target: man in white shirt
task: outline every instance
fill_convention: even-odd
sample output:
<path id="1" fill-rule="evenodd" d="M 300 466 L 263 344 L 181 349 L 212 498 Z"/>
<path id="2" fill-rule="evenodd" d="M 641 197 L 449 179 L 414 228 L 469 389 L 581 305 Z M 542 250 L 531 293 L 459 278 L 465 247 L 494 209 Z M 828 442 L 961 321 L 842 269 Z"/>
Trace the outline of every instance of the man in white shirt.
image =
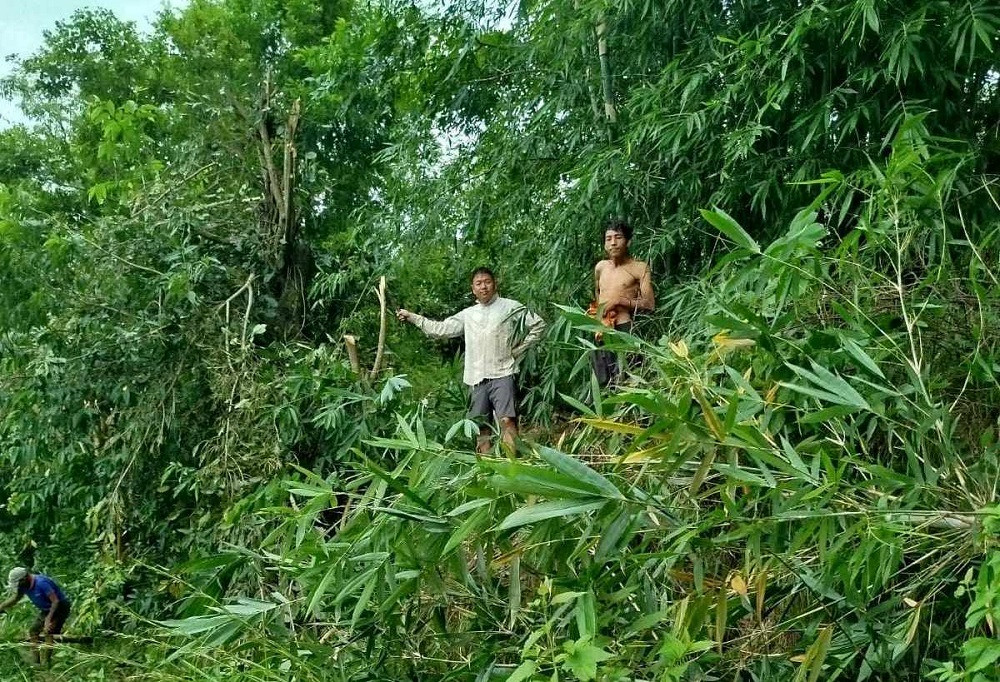
<path id="1" fill-rule="evenodd" d="M 496 291 L 496 279 L 490 268 L 480 267 L 473 272 L 471 289 L 478 303 L 441 321 L 432 320 L 403 309 L 397 310 L 397 319 L 412 323 L 432 338 L 450 338 L 464 335 L 466 351 L 463 380 L 471 389 L 470 419 L 488 419 L 493 415 L 500 421 L 502 441 L 513 451 L 515 439 L 518 433 L 516 400 L 514 376 L 517 372 L 517 363 L 529 347 L 539 340 L 544 330 L 544 321 L 517 301 L 499 297 Z M 477 449 L 481 454 L 490 450 L 490 425 L 486 423 L 480 425 Z"/>

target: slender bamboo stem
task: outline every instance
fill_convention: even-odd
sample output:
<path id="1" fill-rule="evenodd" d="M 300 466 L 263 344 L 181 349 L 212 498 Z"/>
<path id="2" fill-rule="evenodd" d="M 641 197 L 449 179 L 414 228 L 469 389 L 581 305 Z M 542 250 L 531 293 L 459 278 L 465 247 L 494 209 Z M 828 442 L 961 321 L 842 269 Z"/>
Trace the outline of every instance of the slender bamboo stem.
<path id="1" fill-rule="evenodd" d="M 613 100 L 613 86 L 608 53 L 607 36 L 607 24 L 606 20 L 602 14 L 596 28 L 598 47 L 605 115 L 609 123 L 613 124 L 617 123 L 617 112 Z"/>

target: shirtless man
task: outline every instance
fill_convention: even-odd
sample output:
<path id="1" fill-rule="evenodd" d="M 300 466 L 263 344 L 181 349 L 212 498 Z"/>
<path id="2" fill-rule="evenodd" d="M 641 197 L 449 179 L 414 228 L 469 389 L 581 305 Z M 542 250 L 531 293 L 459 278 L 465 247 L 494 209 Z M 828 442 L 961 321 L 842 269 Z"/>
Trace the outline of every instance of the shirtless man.
<path id="1" fill-rule="evenodd" d="M 604 227 L 604 248 L 608 258 L 597 263 L 594 270 L 596 306 L 591 306 L 604 324 L 617 330 L 627 331 L 639 310 L 650 311 L 656 308 L 650 270 L 647 264 L 632 257 L 628 251 L 633 229 L 625 221 L 614 219 L 607 222 Z M 606 386 L 616 379 L 620 371 L 615 353 L 607 350 L 596 350 L 592 356 L 592 364 L 600 385 Z"/>

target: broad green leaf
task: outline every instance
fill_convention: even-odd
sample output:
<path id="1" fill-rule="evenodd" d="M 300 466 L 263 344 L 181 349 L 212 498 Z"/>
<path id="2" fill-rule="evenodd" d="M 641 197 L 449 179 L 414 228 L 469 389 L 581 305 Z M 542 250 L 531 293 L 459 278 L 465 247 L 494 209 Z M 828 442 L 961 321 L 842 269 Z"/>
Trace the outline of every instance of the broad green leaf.
<path id="1" fill-rule="evenodd" d="M 225 611 L 234 615 L 242 617 L 251 617 L 260 615 L 273 610 L 279 606 L 278 603 L 261 601 L 242 597 L 241 596 L 235 604 L 228 604 L 220 607 Z"/>
<path id="2" fill-rule="evenodd" d="M 599 494 L 599 490 L 589 483 L 578 478 L 552 469 L 512 462 L 499 462 L 486 465 L 497 474 L 490 478 L 490 483 L 498 489 L 528 495 L 540 495 L 552 498 L 591 498 Z"/>
<path id="3" fill-rule="evenodd" d="M 762 253 L 759 245 L 734 219 L 721 209 L 716 208 L 712 211 L 701 209 L 700 213 L 704 219 L 739 246 L 755 254 Z"/>
<path id="4" fill-rule="evenodd" d="M 530 679 L 535 673 L 537 669 L 537 665 L 534 661 L 529 659 L 522 662 L 505 681 L 508 682 L 523 682 Z"/>
<path id="5" fill-rule="evenodd" d="M 884 379 L 886 378 L 872 358 L 852 339 L 844 339 L 843 342 L 845 350 L 866 369 L 880 378 Z"/>
<path id="6" fill-rule="evenodd" d="M 583 639 L 573 642 L 566 642 L 563 647 L 565 654 L 563 661 L 563 668 L 573 674 L 575 678 L 581 682 L 587 682 L 596 678 L 598 670 L 598 664 L 613 657 L 610 653 L 601 648 L 596 646 L 588 639 Z"/>
<path id="7" fill-rule="evenodd" d="M 446 514 L 446 516 L 451 517 L 461 516 L 467 512 L 474 510 L 492 503 L 494 500 L 490 498 L 479 498 L 465 502 Z"/>
<path id="8" fill-rule="evenodd" d="M 625 498 L 617 487 L 596 471 L 579 460 L 552 448 L 538 445 L 536 449 L 540 458 L 565 475 L 592 487 L 596 494 L 610 498 L 620 500 Z"/>
<path id="9" fill-rule="evenodd" d="M 180 634 L 189 636 L 206 632 L 217 628 L 233 621 L 233 616 L 229 615 L 216 615 L 214 616 L 195 616 L 184 619 L 176 620 L 168 620 L 156 621 L 160 625 L 174 631 Z"/>
<path id="10" fill-rule="evenodd" d="M 523 507 L 508 515 L 498 526 L 497 530 L 506 530 L 541 521 L 554 518 L 565 518 L 579 515 L 602 508 L 608 501 L 604 499 L 590 500 L 559 500 L 540 503 Z"/>

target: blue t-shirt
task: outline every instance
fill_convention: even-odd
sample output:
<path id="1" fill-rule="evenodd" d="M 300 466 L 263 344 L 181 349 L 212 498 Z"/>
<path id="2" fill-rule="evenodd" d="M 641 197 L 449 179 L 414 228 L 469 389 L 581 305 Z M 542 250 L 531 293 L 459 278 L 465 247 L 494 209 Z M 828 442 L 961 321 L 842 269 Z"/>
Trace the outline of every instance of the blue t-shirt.
<path id="1" fill-rule="evenodd" d="M 60 601 L 66 601 L 64 594 L 54 580 L 42 574 L 35 574 L 33 584 L 29 589 L 25 590 L 25 594 L 36 607 L 44 612 L 48 612 L 52 608 L 52 603 L 49 597 L 49 593 L 54 593 Z"/>

